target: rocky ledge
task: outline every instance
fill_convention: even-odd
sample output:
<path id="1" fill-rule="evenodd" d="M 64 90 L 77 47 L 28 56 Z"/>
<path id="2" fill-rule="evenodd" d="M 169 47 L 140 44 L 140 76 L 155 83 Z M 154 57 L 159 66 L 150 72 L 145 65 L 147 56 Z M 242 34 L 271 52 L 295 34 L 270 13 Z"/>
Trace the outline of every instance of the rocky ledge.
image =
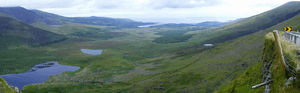
<path id="1" fill-rule="evenodd" d="M 28 71 L 30 72 L 35 71 L 42 68 L 50 67 L 56 64 L 58 62 L 52 61 L 51 62 L 41 63 L 43 64 L 38 64 L 33 67 Z"/>

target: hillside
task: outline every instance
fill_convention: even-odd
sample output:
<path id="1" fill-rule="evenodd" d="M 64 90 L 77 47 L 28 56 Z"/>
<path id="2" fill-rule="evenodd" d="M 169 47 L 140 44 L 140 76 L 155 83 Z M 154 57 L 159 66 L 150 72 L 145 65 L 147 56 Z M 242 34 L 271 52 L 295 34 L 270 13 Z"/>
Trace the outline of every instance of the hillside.
<path id="1" fill-rule="evenodd" d="M 90 17 L 65 17 L 54 14 L 49 13 L 37 10 L 28 10 L 22 7 L 0 7 L 0 13 L 6 14 L 7 15 L 15 19 L 28 24 L 39 23 L 39 24 L 44 23 L 50 25 L 59 25 L 68 22 L 84 24 L 95 25 L 109 26 L 128 27 L 137 27 L 141 25 L 145 25 L 152 24 L 154 23 L 147 23 L 139 22 L 128 19 L 113 18 L 103 17 L 94 17 L 96 16 Z"/>
<path id="2" fill-rule="evenodd" d="M 17 20 L 21 20 L 19 21 L 29 24 L 37 22 L 41 22 L 42 21 L 37 14 L 32 11 L 26 9 L 22 7 L 0 7 L 0 13 L 6 14 L 7 15 Z"/>
<path id="3" fill-rule="evenodd" d="M 77 23 L 81 24 L 94 25 L 109 26 L 126 27 L 137 27 L 141 25 L 142 25 L 155 24 L 153 23 L 148 23 L 138 22 L 133 20 L 127 19 L 116 18 L 100 17 L 94 17 L 96 16 L 88 17 L 65 17 L 50 13 L 45 12 L 38 10 L 31 10 L 34 12 L 42 19 L 48 24 L 53 24 L 54 21 L 56 21 L 56 25 L 66 22 Z"/>
<path id="4" fill-rule="evenodd" d="M 20 93 L 21 92 L 20 89 L 19 89 L 16 87 L 11 86 L 7 84 L 7 82 L 0 77 L 0 92 L 3 93 Z"/>
<path id="5" fill-rule="evenodd" d="M 244 91 L 251 92 L 251 93 L 258 92 L 258 93 L 264 90 L 264 87 L 258 89 L 250 90 L 248 89 L 253 85 L 255 85 L 261 82 L 257 79 L 262 79 L 256 74 L 262 74 L 259 72 L 261 72 L 263 64 L 262 63 L 264 62 L 259 61 L 259 64 L 254 65 L 256 66 L 250 67 L 246 72 L 245 70 L 244 74 L 238 75 L 236 79 L 232 82 L 229 84 L 222 86 L 222 88 L 218 91 L 216 91 L 220 93 L 226 91 L 236 91 L 236 92 L 240 91 Z M 288 87 L 278 86 L 284 82 L 287 77 L 288 76 L 282 75 L 281 75 L 279 71 L 279 74 L 273 73 L 272 76 L 275 76 L 271 78 L 276 78 L 276 82 L 272 83 L 271 86 L 271 92 L 285 92 L 298 91 L 298 89 L 294 86 L 290 86 Z M 292 18 L 289 19 L 281 23 L 275 25 L 269 28 L 264 30 L 263 32 L 270 32 L 274 30 L 281 30 L 283 27 L 290 26 L 294 28 L 294 30 L 299 29 L 300 27 L 299 25 L 300 23 L 299 21 L 294 21 L 300 19 L 300 13 Z M 261 54 L 260 56 L 264 56 L 268 55 L 268 51 L 277 51 L 273 48 L 269 46 L 275 46 L 274 43 L 274 38 L 272 33 L 267 34 L 269 35 L 261 34 L 263 35 L 259 35 L 260 38 L 265 40 L 264 46 L 263 47 L 265 48 L 264 53 L 265 51 L 264 55 Z M 288 55 L 294 52 L 294 48 L 290 49 L 287 47 L 286 46 L 291 46 L 296 47 L 290 43 L 286 43 L 284 39 L 282 38 L 281 37 L 284 47 L 283 51 Z M 278 57 L 276 56 L 271 56 L 269 57 L 273 57 L 274 60 L 278 61 Z M 247 82 L 252 82 L 249 84 L 244 84 Z M 272 69 L 272 71 L 275 70 L 279 70 L 277 69 Z M 295 56 L 288 56 L 292 58 Z M 288 52 L 286 51 L 291 51 L 292 49 L 292 52 Z M 274 68 L 278 67 L 278 63 L 276 67 L 274 67 Z M 258 81 L 254 81 L 254 80 L 258 80 Z M 269 55 L 273 55 L 271 54 L 269 54 Z M 270 58 L 269 61 L 271 61 Z M 279 64 L 282 65 L 284 64 Z M 250 74 L 245 74 L 248 73 Z"/>
<path id="6" fill-rule="evenodd" d="M 283 4 L 283 5 L 263 13 L 235 22 L 228 24 L 219 28 L 208 31 L 212 33 L 210 33 L 211 39 L 206 41 L 205 43 L 216 42 L 225 42 L 225 41 L 234 39 L 239 37 L 242 36 L 254 33 L 268 28 L 272 26 L 282 22 L 293 17 L 299 13 L 300 11 L 300 2 L 289 2 L 285 4 Z M 214 35 L 217 34 L 219 35 Z"/>
<path id="7" fill-rule="evenodd" d="M 65 36 L 56 34 L 48 31 L 36 28 L 8 17 L 0 16 L 0 34 L 1 46 L 2 48 L 9 45 L 14 44 L 20 44 L 18 45 L 25 43 L 31 45 L 38 45 L 36 46 L 42 45 L 46 45 L 57 42 L 62 41 L 67 39 Z"/>
<path id="8" fill-rule="evenodd" d="M 166 27 L 171 28 L 177 28 L 189 26 L 196 26 L 211 27 L 219 27 L 224 25 L 230 22 L 223 22 L 211 21 L 207 21 L 205 22 L 198 23 L 196 24 L 188 24 L 184 23 L 176 24 L 172 23 L 160 25 L 150 26 L 152 28 L 162 28 Z"/>

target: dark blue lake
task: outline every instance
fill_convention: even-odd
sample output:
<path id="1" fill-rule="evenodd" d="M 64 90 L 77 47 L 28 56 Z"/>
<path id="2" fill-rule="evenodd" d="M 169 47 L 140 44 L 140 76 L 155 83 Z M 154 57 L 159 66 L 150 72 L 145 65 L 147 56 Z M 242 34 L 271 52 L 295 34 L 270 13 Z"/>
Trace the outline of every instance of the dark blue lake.
<path id="1" fill-rule="evenodd" d="M 98 49 L 100 50 L 96 50 L 86 49 L 81 49 L 82 52 L 88 54 L 94 55 L 98 55 L 102 53 L 102 50 Z"/>
<path id="2" fill-rule="evenodd" d="M 17 87 L 22 90 L 22 89 L 25 85 L 38 83 L 42 83 L 48 80 L 49 76 L 53 75 L 60 74 L 63 72 L 70 71 L 75 71 L 79 69 L 80 69 L 80 67 L 74 66 L 61 65 L 54 61 L 50 61 L 52 62 L 47 62 L 42 64 L 38 64 L 36 65 L 28 72 L 16 74 L 11 74 L 1 75 L 0 77 L 1 77 L 5 80 L 6 80 L 9 85 Z"/>

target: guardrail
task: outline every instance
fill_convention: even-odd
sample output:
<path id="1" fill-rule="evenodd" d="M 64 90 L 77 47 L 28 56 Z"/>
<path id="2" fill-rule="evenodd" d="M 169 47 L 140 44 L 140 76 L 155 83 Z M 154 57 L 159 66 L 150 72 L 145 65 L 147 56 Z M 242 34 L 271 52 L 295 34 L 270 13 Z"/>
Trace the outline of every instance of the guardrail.
<path id="1" fill-rule="evenodd" d="M 294 44 L 298 46 L 300 46 L 300 32 L 295 31 L 291 31 L 289 32 L 285 31 L 284 38 L 288 41 L 289 41 Z"/>

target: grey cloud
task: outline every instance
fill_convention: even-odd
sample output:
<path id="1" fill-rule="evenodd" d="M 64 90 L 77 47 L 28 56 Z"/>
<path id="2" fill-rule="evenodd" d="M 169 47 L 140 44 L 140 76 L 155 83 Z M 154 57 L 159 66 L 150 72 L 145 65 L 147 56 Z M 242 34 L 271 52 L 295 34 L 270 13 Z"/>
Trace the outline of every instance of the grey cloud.
<path id="1" fill-rule="evenodd" d="M 89 2 L 93 2 L 93 5 L 90 6 L 92 6 L 99 9 L 114 9 L 118 8 L 123 9 L 127 9 L 144 8 L 156 9 L 169 8 L 192 8 L 199 7 L 216 6 L 223 3 L 222 2 L 221 0 L 92 0 Z"/>
<path id="2" fill-rule="evenodd" d="M 201 7 L 216 6 L 222 4 L 222 1 L 220 0 L 163 0 L 159 1 L 153 1 L 150 3 L 149 3 L 151 7 L 152 7 L 156 9 L 169 8 L 190 8 Z"/>
<path id="3" fill-rule="evenodd" d="M 221 0 L 16 0 L 4 1 L 0 0 L 0 6 L 21 6 L 32 9 L 51 8 L 73 8 L 75 7 L 80 9 L 81 8 L 88 8 L 107 9 L 133 9 L 148 8 L 153 9 L 172 8 L 188 8 L 201 7 L 214 6 L 218 5 L 222 3 Z"/>
<path id="4" fill-rule="evenodd" d="M 262 4 L 250 5 L 253 7 L 275 7 L 280 6 L 278 4 L 266 3 L 260 3 Z"/>
<path id="5" fill-rule="evenodd" d="M 66 8 L 73 7 L 77 5 L 83 5 L 92 0 L 13 0 L 7 1 L 1 0 L 0 2 L 0 6 L 20 6 L 32 9 L 47 8 Z"/>

